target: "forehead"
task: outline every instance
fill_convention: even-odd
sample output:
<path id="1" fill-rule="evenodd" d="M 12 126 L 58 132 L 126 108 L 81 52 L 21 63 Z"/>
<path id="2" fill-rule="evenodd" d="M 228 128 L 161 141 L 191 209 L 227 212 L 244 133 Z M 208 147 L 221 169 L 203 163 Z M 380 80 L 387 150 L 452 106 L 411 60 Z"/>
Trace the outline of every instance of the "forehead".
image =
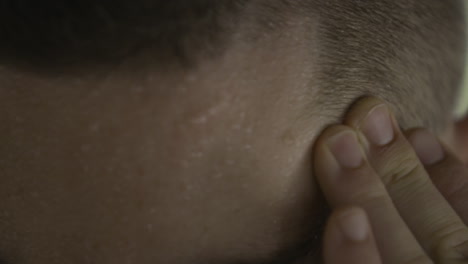
<path id="1" fill-rule="evenodd" d="M 274 259 L 277 254 L 282 258 L 294 258 L 298 251 L 282 255 L 283 250 L 310 247 L 310 234 L 316 234 L 322 218 L 316 198 L 317 194 L 306 156 L 312 140 L 309 135 L 318 132 L 319 127 L 298 125 L 297 120 L 300 113 L 298 95 L 303 93 L 304 83 L 294 74 L 303 65 L 289 57 L 287 66 L 269 65 L 253 70 L 260 62 L 250 66 L 246 57 L 235 56 L 232 61 L 241 65 L 240 70 L 233 73 L 232 65 L 214 64 L 205 72 L 192 77 L 180 74 L 177 80 L 150 75 L 145 78 L 124 78 L 118 75 L 95 81 L 80 79 L 6 77 L 0 90 L 1 120 L 0 138 L 4 139 L 0 150 L 2 174 L 0 190 L 0 206 L 8 216 L 8 225 L 0 225 L 0 236 L 13 238 L 8 241 L 0 241 L 7 259 L 14 259 L 18 253 L 26 263 L 46 263 L 54 258 L 71 259 L 86 263 L 86 258 L 96 259 L 103 263 L 116 263 L 124 259 L 135 262 L 157 260 L 161 263 L 194 263 L 201 261 L 219 260 L 224 262 Z"/>

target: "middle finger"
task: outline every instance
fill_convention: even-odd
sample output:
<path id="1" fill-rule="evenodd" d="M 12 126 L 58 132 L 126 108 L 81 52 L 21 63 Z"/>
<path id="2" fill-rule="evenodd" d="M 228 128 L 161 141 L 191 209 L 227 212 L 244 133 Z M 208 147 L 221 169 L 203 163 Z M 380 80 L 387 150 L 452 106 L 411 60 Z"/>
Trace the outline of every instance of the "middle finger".
<path id="1" fill-rule="evenodd" d="M 365 157 L 364 151 L 360 147 L 356 137 L 356 133 L 350 128 L 345 126 L 332 126 L 324 131 L 317 140 L 314 153 L 315 174 L 322 190 L 327 200 L 333 209 L 351 206 L 359 206 L 365 210 L 372 226 L 382 259 L 386 264 L 417 263 L 430 263 L 429 259 L 408 228 L 396 209 L 382 182 Z"/>
<path id="2" fill-rule="evenodd" d="M 346 119 L 345 123 L 357 130 L 362 140 L 367 146 L 366 151 L 370 162 L 385 184 L 387 190 L 400 214 L 425 250 L 435 259 L 460 257 L 454 248 L 468 240 L 468 230 L 461 219 L 433 184 L 415 152 L 399 128 L 395 119 L 384 102 L 374 98 L 365 98 L 353 108 Z M 442 159 L 445 153 L 434 150 L 433 159 Z"/>

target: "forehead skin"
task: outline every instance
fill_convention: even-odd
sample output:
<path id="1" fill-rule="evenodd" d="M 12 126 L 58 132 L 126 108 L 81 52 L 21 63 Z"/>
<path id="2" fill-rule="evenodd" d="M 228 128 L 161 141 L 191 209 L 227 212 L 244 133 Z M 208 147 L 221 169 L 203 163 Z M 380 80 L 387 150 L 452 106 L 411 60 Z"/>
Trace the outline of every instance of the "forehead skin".
<path id="1" fill-rule="evenodd" d="M 305 44 L 300 41 L 285 43 L 269 40 L 259 45 L 262 49 L 235 47 L 224 57 L 203 64 L 196 70 L 188 72 L 156 72 L 151 70 L 131 75 L 118 73 L 131 72 L 131 67 L 119 69 L 105 78 L 51 78 L 4 70 L 1 75 L 0 102 L 0 137 L 2 141 L 0 151 L 0 247 L 1 257 L 8 263 L 234 263 L 274 258 L 277 253 L 313 236 L 320 221 L 316 186 L 311 176 L 309 153 L 314 137 L 322 127 L 320 119 L 304 122 L 303 111 L 311 85 L 303 76 L 313 74 L 313 67 L 302 60 L 297 48 Z"/>

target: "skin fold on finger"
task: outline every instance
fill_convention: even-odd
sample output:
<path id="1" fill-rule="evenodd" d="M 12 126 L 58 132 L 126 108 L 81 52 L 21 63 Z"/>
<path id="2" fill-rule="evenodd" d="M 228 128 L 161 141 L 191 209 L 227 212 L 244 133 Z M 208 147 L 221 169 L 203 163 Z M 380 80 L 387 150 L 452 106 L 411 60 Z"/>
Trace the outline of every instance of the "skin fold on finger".
<path id="1" fill-rule="evenodd" d="M 425 168 L 434 184 L 440 192 L 450 204 L 465 223 L 465 225 L 468 225 L 468 169 L 465 164 L 461 161 L 452 153 L 439 141 L 440 144 L 446 156 L 441 161 L 434 163 L 428 163 L 424 164 Z M 427 150 L 427 142 L 421 142 L 420 138 L 423 138 L 431 136 L 427 130 L 419 128 L 421 129 L 415 129 L 405 132 L 405 134 L 420 158 Z"/>
<path id="2" fill-rule="evenodd" d="M 324 250 L 323 255 L 325 264 L 381 264 L 382 262 L 366 215 L 363 209 L 353 207 L 348 208 L 341 208 L 332 213 L 327 223 L 324 238 Z"/>
<path id="3" fill-rule="evenodd" d="M 456 145 L 457 151 L 461 156 L 459 157 L 463 163 L 467 166 L 468 166 L 468 140 L 466 135 L 468 135 L 468 112 L 465 117 L 457 122 L 455 126 L 456 127 L 455 132 L 456 130 L 455 136 L 457 143 Z"/>
<path id="4" fill-rule="evenodd" d="M 443 143 L 425 129 L 419 128 L 405 132 L 405 134 L 415 150 L 418 156 L 423 163 L 433 183 L 461 218 L 467 226 L 468 223 L 468 169 L 465 164 L 461 161 L 442 144 Z M 444 153 L 444 158 L 436 162 L 427 162 L 426 156 L 428 152 L 434 152 L 434 151 L 428 142 L 436 140 L 438 142 L 441 149 Z M 468 257 L 468 243 L 464 243 L 457 248 L 464 256 Z"/>
<path id="5" fill-rule="evenodd" d="M 413 148 L 399 128 L 395 118 L 384 101 L 374 98 L 364 98 L 352 108 L 345 119 L 345 123 L 356 130 L 360 138 L 365 144 L 370 163 L 384 183 L 387 190 L 400 214 L 425 250 L 435 259 L 442 261 L 442 259 L 460 259 L 465 257 L 455 250 L 455 246 L 468 240 L 468 230 L 459 216 L 433 184 Z M 443 158 L 443 154 L 436 156 L 441 153 L 431 153 L 436 155 L 424 157 L 432 162 L 436 162 Z"/>
<path id="6" fill-rule="evenodd" d="M 382 259 L 387 263 L 407 263 L 414 259 L 424 259 L 426 255 L 400 216 L 386 190 L 384 185 L 366 160 L 364 153 L 357 140 L 356 133 L 349 127 L 338 125 L 327 128 L 316 141 L 314 157 L 315 174 L 326 199 L 333 209 L 352 206 L 359 206 L 365 210 L 369 218 Z"/>

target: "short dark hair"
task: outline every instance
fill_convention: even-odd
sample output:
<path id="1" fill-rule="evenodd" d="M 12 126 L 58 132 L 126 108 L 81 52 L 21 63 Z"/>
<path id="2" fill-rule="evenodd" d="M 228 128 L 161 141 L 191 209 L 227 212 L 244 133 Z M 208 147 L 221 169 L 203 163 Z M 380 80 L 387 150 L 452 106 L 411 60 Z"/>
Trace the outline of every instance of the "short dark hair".
<path id="1" fill-rule="evenodd" d="M 394 107 L 402 126 L 406 128 L 416 126 L 426 127 L 440 134 L 447 128 L 453 117 L 457 94 L 460 90 L 464 72 L 466 43 L 465 38 L 465 12 L 462 0 L 390 0 L 368 1 L 348 1 L 330 0 L 320 5 L 320 55 L 316 63 L 319 65 L 320 77 L 318 103 L 323 108 L 342 109 L 349 105 L 347 98 L 355 98 L 360 95 L 371 95 L 385 99 Z"/>
<path id="2" fill-rule="evenodd" d="M 187 64 L 195 53 L 215 53 L 220 46 L 224 36 L 229 31 L 228 26 L 235 23 L 236 15 L 245 5 L 245 0 L 192 0 L 188 1 L 180 0 L 131 0 L 41 0 L 0 0 L 0 61 L 26 66 L 43 67 L 61 67 L 65 65 L 115 63 L 121 60 L 144 51 L 152 51 L 160 59 L 176 59 Z"/>
<path id="3" fill-rule="evenodd" d="M 440 131 L 445 127 L 463 76 L 465 41 L 463 0 L 383 0 L 367 1 L 349 0 L 169 0 L 0 0 L 0 63 L 9 65 L 30 68 L 36 71 L 43 69 L 77 67 L 86 69 L 118 63 L 130 57 L 146 54 L 150 65 L 175 63 L 189 67 L 195 65 L 200 58 L 204 59 L 222 53 L 239 30 L 250 31 L 245 41 L 253 41 L 272 30 L 287 28 L 287 16 L 303 16 L 316 25 L 318 33 L 313 41 L 318 48 L 315 64 L 318 70 L 319 95 L 310 103 L 320 105 L 325 109 L 343 109 L 349 102 L 346 98 L 354 98 L 359 94 L 375 95 L 387 100 L 396 107 L 403 125 L 416 124 Z"/>

